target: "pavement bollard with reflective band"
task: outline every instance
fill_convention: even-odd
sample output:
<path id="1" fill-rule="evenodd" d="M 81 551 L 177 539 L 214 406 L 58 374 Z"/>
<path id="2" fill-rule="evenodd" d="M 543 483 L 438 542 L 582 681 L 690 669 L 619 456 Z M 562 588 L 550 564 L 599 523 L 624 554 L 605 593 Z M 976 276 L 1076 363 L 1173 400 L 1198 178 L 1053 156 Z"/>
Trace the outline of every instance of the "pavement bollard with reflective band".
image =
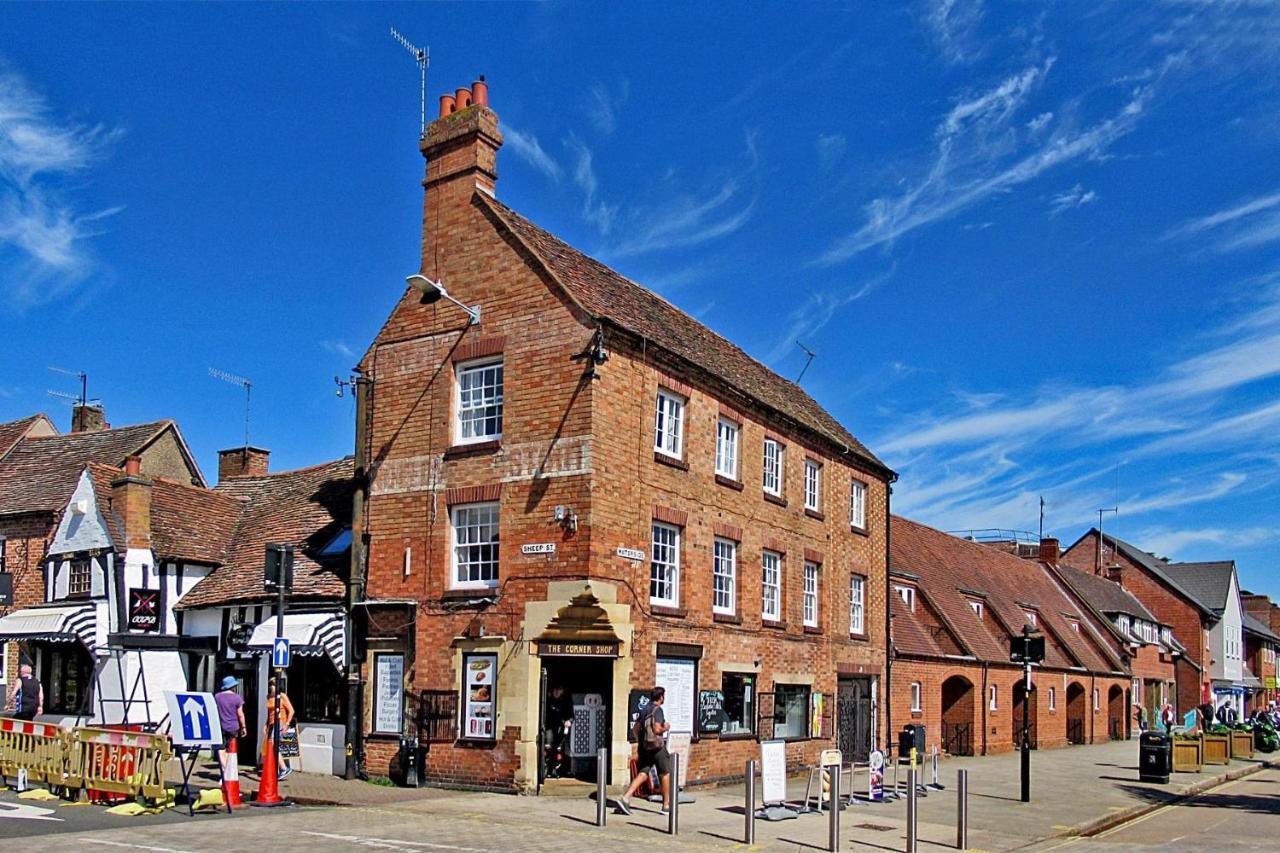
<path id="1" fill-rule="evenodd" d="M 755 816 L 756 787 L 756 763 L 753 759 L 747 761 L 745 773 L 746 783 L 745 801 L 744 805 L 745 813 L 744 842 L 748 845 L 753 845 L 755 841 L 755 828 L 754 824 Z"/>
<path id="2" fill-rule="evenodd" d="M 680 755 L 673 753 L 671 757 L 671 768 L 669 786 L 670 795 L 669 797 L 668 832 L 672 835 L 678 834 L 679 785 Z"/>
<path id="3" fill-rule="evenodd" d="M 960 769 L 958 774 L 957 839 L 956 845 L 959 850 L 964 851 L 968 849 L 968 770 Z"/>
<path id="4" fill-rule="evenodd" d="M 597 790 L 596 813 L 596 825 L 603 828 L 606 824 L 607 801 L 608 753 L 608 749 L 603 747 L 598 750 L 597 757 Z"/>
<path id="5" fill-rule="evenodd" d="M 841 768 L 839 764 L 831 766 L 831 779 L 828 804 L 829 828 L 828 851 L 839 851 L 839 821 L 841 809 L 840 799 Z"/>
<path id="6" fill-rule="evenodd" d="M 912 767 L 908 769 L 907 780 L 907 824 L 906 853 L 917 853 L 917 808 L 916 769 Z"/>

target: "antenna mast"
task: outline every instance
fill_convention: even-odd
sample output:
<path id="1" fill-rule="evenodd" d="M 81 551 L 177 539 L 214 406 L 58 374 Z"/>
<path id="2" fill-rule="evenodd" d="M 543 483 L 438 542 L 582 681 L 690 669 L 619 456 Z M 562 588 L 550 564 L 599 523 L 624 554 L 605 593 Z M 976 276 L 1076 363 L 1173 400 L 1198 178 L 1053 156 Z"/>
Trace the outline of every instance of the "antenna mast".
<path id="1" fill-rule="evenodd" d="M 49 366 L 47 369 L 54 372 L 75 377 L 80 381 L 81 389 L 79 400 L 79 405 L 83 407 L 87 404 L 88 400 L 87 393 L 87 373 L 83 371 L 75 371 L 53 366 Z M 66 396 L 61 394 L 57 394 L 49 392 L 55 396 Z"/>
<path id="2" fill-rule="evenodd" d="M 806 353 L 807 357 L 806 362 L 794 383 L 798 385 L 811 364 L 816 357 L 816 353 L 797 340 L 795 342 L 799 348 Z"/>
<path id="3" fill-rule="evenodd" d="M 425 136 L 426 123 L 425 119 L 426 87 L 426 77 L 429 64 L 429 48 L 420 48 L 413 44 L 392 26 L 390 32 L 394 39 L 413 55 L 418 65 L 420 73 L 420 138 Z"/>
<path id="4" fill-rule="evenodd" d="M 222 381 L 241 386 L 245 393 L 245 433 L 244 446 L 249 447 L 250 423 L 251 380 L 216 368 L 209 367 L 208 372 L 211 377 Z"/>
<path id="5" fill-rule="evenodd" d="M 1098 545 L 1096 559 L 1096 573 L 1101 575 L 1102 571 L 1103 531 L 1103 519 L 1104 513 L 1114 513 L 1118 515 L 1118 506 L 1111 508 L 1101 508 L 1097 510 L 1099 519 L 1098 528 Z"/>

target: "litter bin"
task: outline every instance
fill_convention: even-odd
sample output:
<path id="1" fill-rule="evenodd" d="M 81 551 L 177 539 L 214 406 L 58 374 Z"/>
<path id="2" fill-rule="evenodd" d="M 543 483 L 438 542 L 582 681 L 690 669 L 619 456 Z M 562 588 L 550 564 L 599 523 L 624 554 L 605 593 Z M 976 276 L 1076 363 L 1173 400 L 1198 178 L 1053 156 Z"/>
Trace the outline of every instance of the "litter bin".
<path id="1" fill-rule="evenodd" d="M 906 724 L 900 733 L 898 745 L 900 758 L 909 758 L 912 749 L 916 750 L 917 761 L 922 760 L 926 749 L 926 727 L 922 724 Z"/>
<path id="2" fill-rule="evenodd" d="M 1140 781 L 1168 784 L 1172 767 L 1172 739 L 1166 732 L 1147 731 L 1140 736 L 1140 760 L 1139 765 Z"/>
<path id="3" fill-rule="evenodd" d="M 422 787 L 425 782 L 425 753 L 417 738 L 407 737 L 400 740 L 400 747 L 399 764 L 404 787 L 415 788 Z"/>

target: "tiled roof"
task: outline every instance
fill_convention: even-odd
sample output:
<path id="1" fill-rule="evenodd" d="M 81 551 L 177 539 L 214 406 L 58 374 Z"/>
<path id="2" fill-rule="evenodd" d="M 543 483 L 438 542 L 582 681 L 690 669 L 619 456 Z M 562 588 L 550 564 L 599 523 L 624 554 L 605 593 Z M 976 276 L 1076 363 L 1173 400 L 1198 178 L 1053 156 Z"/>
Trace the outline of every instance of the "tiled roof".
<path id="1" fill-rule="evenodd" d="M 46 417 L 41 414 L 37 414 L 22 419 L 5 423 L 0 423 L 0 460 L 3 460 L 8 453 L 26 434 L 29 429 L 38 421 Z"/>
<path id="2" fill-rule="evenodd" d="M 1248 612 L 1244 610 L 1243 615 L 1243 626 L 1246 632 L 1252 633 L 1272 641 L 1274 643 L 1280 643 L 1280 636 L 1275 633 L 1264 623 Z"/>
<path id="3" fill-rule="evenodd" d="M 1132 544 L 1105 533 L 1101 538 L 1126 557 L 1144 568 L 1176 593 L 1200 610 L 1205 616 L 1216 617 L 1214 609 L 1205 605 L 1195 594 L 1184 586 L 1168 569 L 1170 564 Z M 1098 535 L 1098 529 L 1092 528 L 1067 550 L 1068 555 L 1089 535 Z"/>
<path id="4" fill-rule="evenodd" d="M 1145 607 L 1134 595 L 1119 584 L 1106 578 L 1066 565 L 1059 565 L 1057 569 L 1060 575 L 1077 593 L 1080 597 L 1087 601 L 1100 612 L 1127 614 L 1155 624 L 1160 624 L 1160 620 Z"/>
<path id="5" fill-rule="evenodd" d="M 262 588 L 265 544 L 276 542 L 295 545 L 293 597 L 300 598 L 339 598 L 344 595 L 347 555 L 322 556 L 319 552 L 350 524 L 354 469 L 352 456 L 304 469 L 257 477 L 240 477 L 223 480 L 214 491 L 221 497 L 244 501 L 239 523 L 232 532 L 226 562 L 201 581 L 178 603 L 181 608 L 268 599 L 270 595 Z"/>
<path id="6" fill-rule="evenodd" d="M 1040 629 L 1053 638 L 1046 645 L 1045 666 L 1056 668 L 1082 667 L 1093 672 L 1114 672 L 1123 666 L 1099 635 L 1091 617 L 1078 607 L 1041 563 L 1022 559 L 979 543 L 968 541 L 895 515 L 892 519 L 892 569 L 913 573 L 947 622 L 959 633 L 962 641 L 979 659 L 994 663 L 1009 663 L 1007 638 L 1026 624 L 1026 607 L 1035 608 Z M 986 615 L 980 618 L 968 604 L 974 593 L 981 593 Z M 1068 617 L 1081 623 L 1081 634 L 1072 629 Z M 1097 644 L 1089 642 L 1083 634 L 1088 631 Z"/>
<path id="7" fill-rule="evenodd" d="M 120 467 L 128 456 L 138 452 L 165 430 L 175 426 L 172 420 L 163 421 L 94 432 L 71 433 L 63 435 L 32 437 L 22 440 L 0 462 L 0 515 L 37 512 L 53 512 L 64 508 L 85 465 L 94 462 Z"/>
<path id="8" fill-rule="evenodd" d="M 840 447 L 846 448 L 877 470 L 890 474 L 889 469 L 798 385 L 778 375 L 733 344 L 658 295 L 583 254 L 482 192 L 474 196 L 488 206 L 547 268 L 587 313 L 650 341 L 703 370 L 739 392 Z"/>
<path id="9" fill-rule="evenodd" d="M 1215 561 L 1213 562 L 1188 562 L 1170 563 L 1165 566 L 1167 572 L 1186 590 L 1205 607 L 1221 614 L 1225 610 L 1235 564 L 1231 561 Z"/>

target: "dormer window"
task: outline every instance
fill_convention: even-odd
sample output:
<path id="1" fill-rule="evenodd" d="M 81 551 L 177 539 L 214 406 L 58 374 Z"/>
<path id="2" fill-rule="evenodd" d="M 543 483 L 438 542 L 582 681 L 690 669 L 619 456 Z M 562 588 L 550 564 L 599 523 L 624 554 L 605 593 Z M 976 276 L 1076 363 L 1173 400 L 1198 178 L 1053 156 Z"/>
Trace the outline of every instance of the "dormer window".
<path id="1" fill-rule="evenodd" d="M 984 615 L 984 606 L 983 601 L 971 599 L 968 601 L 968 605 L 979 619 L 982 619 Z"/>
<path id="2" fill-rule="evenodd" d="M 68 596 L 87 596 L 91 594 L 92 578 L 92 562 L 88 557 L 72 559 L 69 563 L 68 590 Z"/>
<path id="3" fill-rule="evenodd" d="M 1024 612 L 1027 622 L 1033 627 L 1038 627 L 1038 614 L 1034 611 L 1029 610 Z"/>
<path id="4" fill-rule="evenodd" d="M 915 591 L 913 587 L 902 585 L 894 585 L 894 591 L 912 612 L 914 611 Z"/>

